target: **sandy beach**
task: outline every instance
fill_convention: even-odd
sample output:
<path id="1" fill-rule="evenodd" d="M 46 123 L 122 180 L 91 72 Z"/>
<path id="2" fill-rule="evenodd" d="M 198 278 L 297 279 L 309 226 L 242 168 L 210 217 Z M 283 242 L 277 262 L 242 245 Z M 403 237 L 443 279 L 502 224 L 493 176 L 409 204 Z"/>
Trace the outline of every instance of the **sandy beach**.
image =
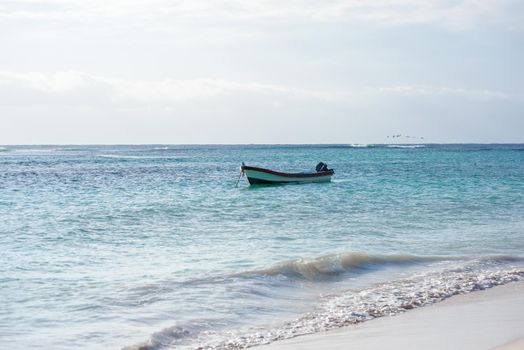
<path id="1" fill-rule="evenodd" d="M 439 303 L 407 312 L 397 316 L 379 318 L 368 322 L 331 331 L 286 340 L 259 347 L 262 350 L 329 349 L 385 349 L 494 349 L 503 350 L 524 349 L 524 282 L 516 282 L 482 291 L 456 296 Z"/>

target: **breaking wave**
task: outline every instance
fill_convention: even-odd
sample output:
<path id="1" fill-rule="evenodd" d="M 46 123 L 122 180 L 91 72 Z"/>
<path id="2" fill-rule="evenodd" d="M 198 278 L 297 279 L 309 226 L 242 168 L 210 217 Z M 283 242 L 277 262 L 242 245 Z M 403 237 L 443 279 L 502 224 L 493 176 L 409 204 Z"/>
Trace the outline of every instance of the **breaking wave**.
<path id="1" fill-rule="evenodd" d="M 197 339 L 196 346 L 178 347 L 176 349 L 200 349 L 204 350 L 219 349 L 240 349 L 304 335 L 325 331 L 359 323 L 383 316 L 393 316 L 412 309 L 436 303 L 455 295 L 463 294 L 486 289 L 512 282 L 524 281 L 524 270 L 514 269 L 513 270 L 481 271 L 470 271 L 452 270 L 380 284 L 357 292 L 349 291 L 339 295 L 327 296 L 320 301 L 314 310 L 299 318 L 265 330 L 255 329 L 245 332 L 227 332 L 223 334 L 225 340 L 207 342 L 203 339 Z M 154 334 L 147 347 L 140 349 L 156 349 L 163 345 L 155 342 L 156 338 Z"/>
<path id="2" fill-rule="evenodd" d="M 247 277 L 284 275 L 283 276 L 314 279 L 357 269 L 373 268 L 380 265 L 426 263 L 434 263 L 431 269 L 417 272 L 401 278 L 373 284 L 359 289 L 347 289 L 334 294 L 321 296 L 310 311 L 293 320 L 262 326 L 243 326 L 223 320 L 197 319 L 164 329 L 151 335 L 148 341 L 123 348 L 129 350 L 188 349 L 239 349 L 266 344 L 276 341 L 319 332 L 359 323 L 379 317 L 398 314 L 408 310 L 436 303 L 455 295 L 473 292 L 516 281 L 524 281 L 523 258 L 518 256 L 488 256 L 480 258 L 456 257 L 439 257 L 404 255 L 368 255 L 360 253 L 346 253 L 344 254 L 328 255 L 312 259 L 299 259 L 283 262 L 268 268 L 244 272 L 236 275 Z M 449 262 L 442 265 L 438 262 Z"/>
<path id="3" fill-rule="evenodd" d="M 357 252 L 344 252 L 342 253 L 326 255 L 314 258 L 299 258 L 278 263 L 268 268 L 258 269 L 237 274 L 234 276 L 248 276 L 256 274 L 270 276 L 275 276 L 279 275 L 291 278 L 296 278 L 314 281 L 346 273 L 372 271 L 384 267 L 395 265 L 407 265 L 449 261 L 469 261 L 473 260 L 484 263 L 499 263 L 524 262 L 524 257 L 504 255 L 487 256 L 480 258 L 475 258 L 464 256 L 421 256 L 406 254 L 383 255 L 377 254 L 368 254 Z"/>
<path id="4" fill-rule="evenodd" d="M 355 252 L 347 252 L 338 254 L 332 254 L 314 258 L 301 258 L 278 263 L 268 268 L 255 270 L 243 273 L 247 275 L 252 274 L 259 274 L 271 276 L 281 275 L 292 278 L 301 278 L 309 280 L 315 280 L 352 271 L 359 271 L 376 268 L 381 265 L 404 264 L 410 264 L 446 260 L 450 260 L 450 257 L 422 256 L 408 255 L 404 254 L 392 255 L 372 255 Z"/>

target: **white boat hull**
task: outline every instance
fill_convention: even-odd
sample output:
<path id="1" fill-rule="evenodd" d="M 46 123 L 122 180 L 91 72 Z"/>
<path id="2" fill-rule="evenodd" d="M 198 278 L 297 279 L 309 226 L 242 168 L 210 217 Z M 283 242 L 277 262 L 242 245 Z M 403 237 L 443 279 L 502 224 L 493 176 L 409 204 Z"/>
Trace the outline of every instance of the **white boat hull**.
<path id="1" fill-rule="evenodd" d="M 250 167 L 246 167 L 242 169 L 250 184 L 274 184 L 297 183 L 306 183 L 329 182 L 334 172 L 297 174 L 290 174 L 274 172 L 264 169 L 259 170 L 251 169 L 245 169 Z"/>

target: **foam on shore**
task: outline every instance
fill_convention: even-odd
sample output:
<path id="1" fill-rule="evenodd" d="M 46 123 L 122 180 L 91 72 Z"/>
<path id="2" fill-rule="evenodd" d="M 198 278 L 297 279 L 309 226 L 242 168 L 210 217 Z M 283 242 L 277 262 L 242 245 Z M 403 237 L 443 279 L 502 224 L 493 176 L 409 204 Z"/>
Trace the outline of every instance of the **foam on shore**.
<path id="1" fill-rule="evenodd" d="M 128 349 L 159 349 L 241 349 L 305 335 L 322 332 L 360 323 L 384 316 L 396 315 L 406 311 L 439 302 L 452 296 L 486 289 L 516 281 L 524 281 L 524 270 L 517 268 L 502 268 L 497 261 L 491 262 L 483 260 L 463 264 L 459 267 L 424 273 L 402 279 L 385 282 L 357 291 L 349 290 L 340 294 L 323 296 L 314 309 L 303 316 L 288 322 L 256 328 L 252 327 L 242 329 L 217 331 L 209 330 L 189 334 L 176 327 L 165 329 L 152 335 L 146 343 L 138 344 Z"/>
<path id="2" fill-rule="evenodd" d="M 450 349 L 473 350 L 515 350 L 524 348 L 524 294 L 524 282 L 517 282 L 479 292 L 456 296 L 440 303 L 406 313 L 392 318 L 386 317 L 361 324 L 335 330 L 277 342 L 261 347 L 260 350 L 344 350 L 350 348 L 365 350 L 386 348 L 390 350 L 405 349 L 422 349 L 431 350 Z"/>

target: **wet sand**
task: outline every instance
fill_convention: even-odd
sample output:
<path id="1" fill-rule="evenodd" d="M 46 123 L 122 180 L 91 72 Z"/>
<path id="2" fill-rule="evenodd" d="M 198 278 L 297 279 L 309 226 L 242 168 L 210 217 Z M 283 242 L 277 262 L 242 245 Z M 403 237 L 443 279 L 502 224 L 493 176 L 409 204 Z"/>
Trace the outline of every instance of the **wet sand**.
<path id="1" fill-rule="evenodd" d="M 384 317 L 359 324 L 331 331 L 298 337 L 258 347 L 261 350 L 305 350 L 370 349 L 424 349 L 428 350 L 453 349 L 471 350 L 488 349 L 507 350 L 524 349 L 524 282 L 515 282 L 482 291 L 452 297 L 442 302 L 410 311 L 397 316 Z"/>

